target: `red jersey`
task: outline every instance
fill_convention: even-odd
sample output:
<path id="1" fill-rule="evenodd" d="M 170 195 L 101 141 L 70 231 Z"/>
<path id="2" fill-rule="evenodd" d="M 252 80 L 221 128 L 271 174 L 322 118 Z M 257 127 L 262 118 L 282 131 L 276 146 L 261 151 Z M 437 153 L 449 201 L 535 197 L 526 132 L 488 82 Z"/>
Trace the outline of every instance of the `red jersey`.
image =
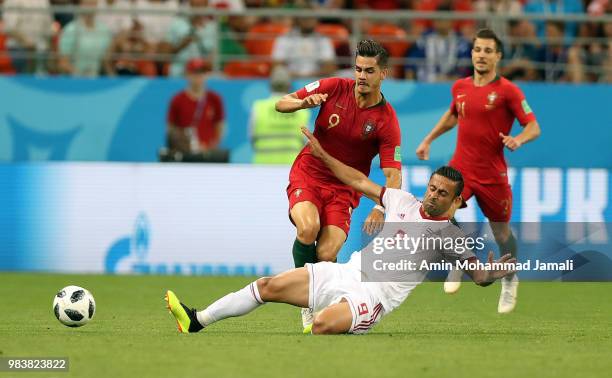
<path id="1" fill-rule="evenodd" d="M 167 122 L 178 128 L 186 128 L 194 126 L 197 122 L 197 132 L 200 143 L 206 146 L 214 145 L 218 143 L 220 130 L 217 129 L 217 125 L 224 120 L 224 111 L 222 99 L 219 95 L 211 91 L 207 91 L 203 99 L 199 101 L 194 99 L 188 95 L 186 91 L 181 91 L 172 98 L 167 116 Z"/>
<path id="2" fill-rule="evenodd" d="M 369 176 L 372 159 L 379 153 L 381 168 L 394 168 L 401 169 L 401 159 L 400 148 L 401 140 L 399 124 L 394 109 L 383 97 L 382 101 L 376 105 L 363 109 L 358 107 L 354 92 L 355 81 L 351 79 L 339 78 L 330 78 L 312 82 L 296 92 L 300 100 L 315 93 L 328 94 L 327 100 L 321 104 L 319 112 L 315 122 L 314 136 L 318 139 L 322 147 L 333 157 Z M 322 182 L 343 185 L 325 165 L 322 161 L 310 154 L 310 146 L 306 146 L 297 157 L 293 165 L 292 172 L 302 166 L 309 176 Z"/>
<path id="3" fill-rule="evenodd" d="M 450 107 L 451 113 L 458 117 L 458 135 L 456 149 L 450 164 L 461 172 L 465 176 L 484 184 L 495 183 L 507 183 L 507 166 L 504 156 L 504 145 L 499 133 L 508 135 L 516 118 L 522 126 L 536 119 L 521 90 L 510 81 L 502 77 L 496 78 L 493 82 L 481 87 L 474 86 L 472 77 L 456 80 L 452 88 L 452 101 Z"/>

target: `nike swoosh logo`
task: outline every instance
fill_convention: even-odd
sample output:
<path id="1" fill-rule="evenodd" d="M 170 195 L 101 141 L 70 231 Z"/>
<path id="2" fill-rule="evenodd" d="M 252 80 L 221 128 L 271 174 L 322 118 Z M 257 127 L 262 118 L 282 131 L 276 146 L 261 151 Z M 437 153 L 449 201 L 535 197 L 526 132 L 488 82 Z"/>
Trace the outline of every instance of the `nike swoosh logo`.
<path id="1" fill-rule="evenodd" d="M 467 96 L 464 94 L 461 94 L 457 95 L 457 98 L 461 98 Z"/>
<path id="2" fill-rule="evenodd" d="M 342 106 L 337 103 L 336 102 L 335 106 L 341 109 L 346 109 L 346 108 Z"/>

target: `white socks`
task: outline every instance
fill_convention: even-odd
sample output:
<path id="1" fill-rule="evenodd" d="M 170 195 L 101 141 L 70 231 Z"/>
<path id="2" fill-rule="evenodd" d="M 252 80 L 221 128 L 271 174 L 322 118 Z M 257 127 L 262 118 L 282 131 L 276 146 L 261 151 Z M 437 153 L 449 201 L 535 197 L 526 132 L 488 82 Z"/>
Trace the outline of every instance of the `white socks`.
<path id="1" fill-rule="evenodd" d="M 260 296 L 257 285 L 257 280 L 238 291 L 230 293 L 214 302 L 204 310 L 197 312 L 197 318 L 201 325 L 205 327 L 217 321 L 230 317 L 242 316 L 252 311 L 264 303 Z"/>

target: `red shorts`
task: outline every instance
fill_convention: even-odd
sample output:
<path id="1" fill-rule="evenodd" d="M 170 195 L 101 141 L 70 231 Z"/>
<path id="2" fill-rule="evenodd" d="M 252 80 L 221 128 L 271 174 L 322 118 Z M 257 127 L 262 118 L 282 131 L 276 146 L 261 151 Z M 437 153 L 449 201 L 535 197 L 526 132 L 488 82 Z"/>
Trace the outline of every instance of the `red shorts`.
<path id="1" fill-rule="evenodd" d="M 352 212 L 356 201 L 358 204 L 358 198 L 352 190 L 343 186 L 324 183 L 311 178 L 307 179 L 302 178 L 300 179 L 292 179 L 287 189 L 287 193 L 289 201 L 289 212 L 294 205 L 300 202 L 308 201 L 314 204 L 317 208 L 319 215 L 321 228 L 329 225 L 333 225 L 342 229 L 348 237 Z"/>
<path id="2" fill-rule="evenodd" d="M 506 183 L 483 184 L 464 178 L 464 188 L 462 194 L 463 199 L 467 201 L 473 194 L 476 198 L 477 202 L 483 213 L 491 222 L 509 222 L 511 218 L 512 206 L 512 193 L 510 185 Z"/>

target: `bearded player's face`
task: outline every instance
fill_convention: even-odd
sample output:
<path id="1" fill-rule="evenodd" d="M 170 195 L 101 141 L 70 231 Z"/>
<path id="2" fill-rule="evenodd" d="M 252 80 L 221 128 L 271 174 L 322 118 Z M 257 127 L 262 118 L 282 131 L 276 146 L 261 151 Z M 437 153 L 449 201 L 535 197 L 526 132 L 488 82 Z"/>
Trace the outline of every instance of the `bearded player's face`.
<path id="1" fill-rule="evenodd" d="M 367 57 L 357 56 L 355 63 L 355 77 L 357 92 L 362 95 L 366 95 L 372 93 L 380 91 L 381 83 L 385 78 L 387 70 L 383 69 L 379 66 L 375 57 Z"/>
<path id="2" fill-rule="evenodd" d="M 495 40 L 491 39 L 487 39 L 475 38 L 474 45 L 472 51 L 472 61 L 475 70 L 478 74 L 482 75 L 492 71 L 495 71 L 497 64 L 501 58 L 501 52 L 497 52 Z"/>
<path id="3" fill-rule="evenodd" d="M 452 216 L 454 212 L 461 204 L 461 197 L 455 195 L 456 183 L 445 177 L 437 174 L 434 174 L 429 181 L 427 190 L 424 196 L 422 204 L 427 214 L 434 217 L 444 215 Z"/>

